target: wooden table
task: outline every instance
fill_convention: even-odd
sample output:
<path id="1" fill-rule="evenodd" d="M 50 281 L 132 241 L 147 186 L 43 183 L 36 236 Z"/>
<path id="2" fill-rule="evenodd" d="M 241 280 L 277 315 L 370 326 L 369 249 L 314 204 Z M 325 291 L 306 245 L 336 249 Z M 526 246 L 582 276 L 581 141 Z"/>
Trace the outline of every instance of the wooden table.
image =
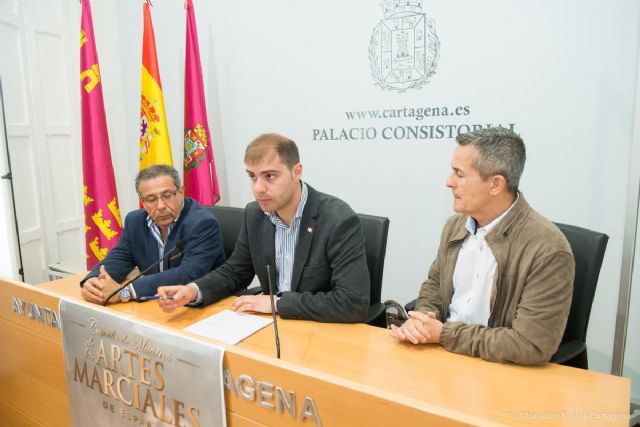
<path id="1" fill-rule="evenodd" d="M 361 324 L 325 324 L 308 321 L 279 319 L 282 359 L 276 359 L 272 327 L 265 328 L 235 346 L 225 345 L 224 368 L 229 370 L 235 388 L 225 390 L 228 424 L 232 426 L 287 425 L 315 425 L 308 416 L 305 420 L 301 413 L 305 397 L 313 397 L 322 426 L 453 425 L 627 425 L 630 396 L 630 381 L 624 378 L 551 364 L 543 367 L 526 367 L 494 363 L 450 353 L 435 345 L 416 346 L 398 343 L 383 329 Z M 0 417 L 3 425 L 70 425 L 60 331 L 45 321 L 33 320 L 12 310 L 15 298 L 57 311 L 60 296 L 82 301 L 77 275 L 37 286 L 33 286 L 0 279 L 0 335 L 3 344 L 0 351 Z M 162 313 L 155 301 L 111 305 L 103 309 L 125 313 L 152 324 L 178 330 L 228 307 L 233 297 L 202 309 L 182 308 L 172 313 Z M 264 403 L 256 391 L 259 382 L 295 394 L 296 412 L 279 410 L 274 401 Z M 249 396 L 253 384 L 253 400 Z"/>

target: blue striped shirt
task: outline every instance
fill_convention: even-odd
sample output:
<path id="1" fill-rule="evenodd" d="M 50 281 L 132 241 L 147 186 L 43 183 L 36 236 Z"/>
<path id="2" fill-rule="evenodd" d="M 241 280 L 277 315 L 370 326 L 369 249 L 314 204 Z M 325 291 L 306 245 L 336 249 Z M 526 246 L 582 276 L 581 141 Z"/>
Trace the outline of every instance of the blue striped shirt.
<path id="1" fill-rule="evenodd" d="M 158 259 L 161 259 L 164 255 L 166 242 L 162 240 L 161 232 L 158 226 L 153 219 L 149 216 L 147 216 L 147 225 L 151 232 L 157 243 L 158 251 Z M 170 224 L 168 228 L 168 232 L 167 236 L 170 234 L 176 223 L 180 215 Z M 160 263 L 159 267 L 159 271 L 162 272 L 164 263 Z"/>
<path id="2" fill-rule="evenodd" d="M 281 220 L 275 212 L 265 212 L 269 217 L 270 221 L 275 225 L 275 258 L 278 282 L 278 292 L 285 292 L 291 290 L 291 279 L 294 261 L 295 249 L 297 244 L 301 219 L 308 195 L 307 185 L 301 181 L 302 190 L 300 200 L 294 217 L 289 227 Z"/>
<path id="3" fill-rule="evenodd" d="M 147 214 L 146 223 L 157 243 L 158 251 L 158 259 L 160 259 L 164 256 L 165 250 L 165 243 L 162 238 L 160 229 L 154 220 Z M 168 230 L 167 236 L 169 236 L 172 230 L 176 224 L 181 214 L 184 207 L 184 201 L 177 216 L 175 220 L 169 225 Z M 128 287 L 132 294 L 133 299 L 138 299 L 132 282 Z M 159 266 L 159 271 L 163 273 L 164 266 L 162 261 Z"/>
<path id="4" fill-rule="evenodd" d="M 157 243 L 158 249 L 158 259 L 161 259 L 164 255 L 165 243 L 162 239 L 160 230 L 154 220 L 149 216 L 147 216 L 146 221 L 147 226 L 150 230 Z M 131 293 L 133 300 L 137 299 L 137 295 L 135 289 L 133 285 L 136 282 L 131 282 L 127 287 Z M 177 221 L 177 219 L 169 226 L 168 233 L 169 235 Z M 159 271 L 162 272 L 164 263 L 160 263 L 159 267 Z"/>

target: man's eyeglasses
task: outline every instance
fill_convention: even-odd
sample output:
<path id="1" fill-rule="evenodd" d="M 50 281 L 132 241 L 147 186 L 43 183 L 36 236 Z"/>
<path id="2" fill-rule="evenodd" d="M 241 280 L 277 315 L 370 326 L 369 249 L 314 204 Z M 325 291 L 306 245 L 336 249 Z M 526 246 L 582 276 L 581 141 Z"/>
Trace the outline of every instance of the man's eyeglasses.
<path id="1" fill-rule="evenodd" d="M 151 195 L 139 198 L 143 204 L 150 206 L 158 204 L 158 200 L 162 199 L 165 204 L 173 200 L 179 190 L 179 189 L 175 188 L 177 189 L 173 192 L 169 191 L 164 192 L 159 195 Z"/>

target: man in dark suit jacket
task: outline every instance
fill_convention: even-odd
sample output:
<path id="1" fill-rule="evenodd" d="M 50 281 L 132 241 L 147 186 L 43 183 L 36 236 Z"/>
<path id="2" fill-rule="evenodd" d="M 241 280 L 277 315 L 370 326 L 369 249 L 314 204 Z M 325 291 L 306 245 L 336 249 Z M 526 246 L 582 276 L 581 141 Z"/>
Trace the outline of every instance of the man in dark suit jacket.
<path id="1" fill-rule="evenodd" d="M 202 276 L 225 261 L 222 241 L 218 222 L 211 212 L 192 199 L 184 197 L 184 190 L 177 172 L 173 167 L 165 165 L 153 165 L 140 172 L 136 179 L 136 188 L 144 209 L 139 209 L 128 214 L 125 220 L 123 233 L 117 244 L 100 263 L 93 268 L 81 283 L 83 296 L 86 300 L 100 304 L 111 294 L 136 266 L 141 272 L 158 261 L 166 253 L 176 251 L 175 256 L 170 256 L 144 276 L 136 280 L 113 297 L 112 301 L 127 302 L 132 299 L 155 295 L 158 287 L 164 285 L 184 283 Z M 176 243 L 184 239 L 187 243 L 181 251 L 176 250 Z"/>
<path id="2" fill-rule="evenodd" d="M 257 273 L 264 295 L 238 297 L 231 306 L 235 311 L 271 313 L 266 265 L 270 263 L 274 290 L 277 295 L 276 309 L 282 318 L 308 319 L 326 322 L 360 322 L 364 320 L 369 303 L 370 283 L 364 247 L 364 240 L 359 218 L 346 203 L 332 196 L 318 192 L 301 180 L 302 172 L 298 151 L 294 142 L 278 134 L 266 134 L 259 137 L 248 146 L 245 155 L 245 163 L 256 201 L 248 204 L 245 210 L 245 220 L 232 255 L 224 265 L 192 283 L 184 286 L 171 286 L 158 288 L 159 302 L 163 310 L 170 311 L 181 305 L 205 305 L 215 302 L 248 286 Z"/>

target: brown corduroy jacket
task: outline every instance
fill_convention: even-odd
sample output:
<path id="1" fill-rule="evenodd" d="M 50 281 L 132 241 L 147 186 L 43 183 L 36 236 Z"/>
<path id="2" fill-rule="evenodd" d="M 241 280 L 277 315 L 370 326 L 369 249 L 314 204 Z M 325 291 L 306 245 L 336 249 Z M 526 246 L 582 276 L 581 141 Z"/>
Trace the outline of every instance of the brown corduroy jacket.
<path id="1" fill-rule="evenodd" d="M 465 227 L 467 216 L 460 213 L 449 218 L 443 230 L 437 256 L 430 269 L 428 277 L 422 285 L 416 305 L 416 310 L 424 312 L 433 311 L 444 324 L 440 338 L 441 345 L 449 351 L 481 358 L 496 362 L 511 362 L 524 365 L 546 364 L 556 351 L 563 336 L 572 298 L 575 264 L 570 246 L 563 234 L 556 226 L 532 209 L 521 193 L 514 207 L 485 238 L 497 261 L 497 268 L 492 289 L 488 326 L 458 322 L 446 322 L 453 293 L 453 275 L 460 247 L 468 233 Z"/>

